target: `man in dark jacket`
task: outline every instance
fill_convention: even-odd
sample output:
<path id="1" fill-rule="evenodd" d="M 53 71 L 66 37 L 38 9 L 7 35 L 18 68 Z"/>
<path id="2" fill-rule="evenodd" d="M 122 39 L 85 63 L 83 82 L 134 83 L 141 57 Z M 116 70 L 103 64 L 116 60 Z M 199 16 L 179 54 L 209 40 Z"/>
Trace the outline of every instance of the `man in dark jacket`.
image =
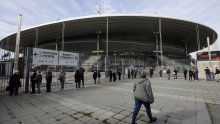
<path id="1" fill-rule="evenodd" d="M 112 78 L 113 74 L 112 73 L 112 69 L 110 69 L 109 72 L 109 81 L 112 82 Z"/>
<path id="2" fill-rule="evenodd" d="M 51 92 L 51 88 L 52 76 L 52 72 L 49 70 L 48 70 L 45 76 L 46 80 L 46 91 L 44 92 Z"/>
<path id="3" fill-rule="evenodd" d="M 100 78 L 101 76 L 100 71 L 96 70 L 94 70 L 93 77 L 95 85 L 96 83 L 100 83 Z"/>
<path id="4" fill-rule="evenodd" d="M 121 71 L 119 69 L 118 74 L 118 79 L 121 80 Z"/>
<path id="5" fill-rule="evenodd" d="M 177 79 L 177 70 L 175 68 L 173 72 L 174 74 L 174 79 Z"/>
<path id="6" fill-rule="evenodd" d="M 204 70 L 206 75 L 206 79 L 207 81 L 211 80 L 210 70 L 207 66 L 205 70 Z"/>
<path id="7" fill-rule="evenodd" d="M 170 72 L 171 74 L 170 69 L 167 69 L 167 72 L 166 72 L 168 76 L 168 80 L 170 80 Z"/>
<path id="8" fill-rule="evenodd" d="M 38 73 L 35 79 L 36 81 L 37 88 L 38 90 L 37 91 L 38 95 L 41 95 L 41 89 L 40 89 L 42 82 L 42 75 L 40 70 L 38 70 Z"/>
<path id="9" fill-rule="evenodd" d="M 10 91 L 10 95 L 11 97 L 14 92 L 15 92 L 15 95 L 18 95 L 18 88 L 21 87 L 21 84 L 19 72 L 16 70 L 15 70 L 13 75 L 11 76 L 9 81 Z"/>
<path id="10" fill-rule="evenodd" d="M 32 90 L 31 94 L 34 94 L 35 93 L 35 89 L 36 81 L 35 79 L 37 74 L 35 69 L 34 71 L 33 69 L 33 73 L 31 77 L 31 86 Z"/>
<path id="11" fill-rule="evenodd" d="M 132 80 L 134 77 L 134 71 L 135 70 L 131 69 L 131 74 Z"/>
<path id="12" fill-rule="evenodd" d="M 193 73 L 190 67 L 188 71 L 189 71 L 189 80 L 191 80 L 192 82 Z"/>
<path id="13" fill-rule="evenodd" d="M 153 68 L 151 66 L 150 71 L 150 78 L 154 77 L 153 76 Z"/>
<path id="14" fill-rule="evenodd" d="M 74 76 L 76 85 L 75 87 L 76 89 L 80 88 L 80 83 L 81 77 L 79 69 L 78 71 L 77 69 Z"/>
<path id="15" fill-rule="evenodd" d="M 184 77 L 186 81 L 187 78 L 187 69 L 185 69 L 184 72 Z"/>
<path id="16" fill-rule="evenodd" d="M 215 70 L 216 82 L 219 82 L 219 77 L 220 71 L 216 66 Z"/>
<path id="17" fill-rule="evenodd" d="M 82 83 L 82 87 L 84 87 L 84 72 L 85 72 L 85 69 L 84 68 L 80 67 L 79 72 L 80 72 L 80 79 Z M 79 85 L 79 86 L 81 86 Z M 79 88 L 80 88 L 80 87 Z"/>

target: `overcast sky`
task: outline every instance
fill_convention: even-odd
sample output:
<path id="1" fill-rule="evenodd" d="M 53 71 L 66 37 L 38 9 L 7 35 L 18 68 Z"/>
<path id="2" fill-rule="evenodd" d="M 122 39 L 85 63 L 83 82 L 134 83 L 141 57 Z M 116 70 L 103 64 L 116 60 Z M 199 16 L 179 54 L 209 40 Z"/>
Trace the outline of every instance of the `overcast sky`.
<path id="1" fill-rule="evenodd" d="M 18 14 L 22 14 L 22 29 L 32 26 L 38 25 L 43 23 L 47 23 L 59 19 L 64 19 L 83 16 L 94 15 L 96 14 L 100 3 L 102 14 L 145 14 L 147 15 L 154 14 L 156 11 L 158 15 L 172 17 L 191 21 L 200 23 L 210 27 L 216 31 L 219 36 L 220 30 L 220 0 L 0 0 L 0 40 L 8 35 L 17 31 L 17 22 Z M 219 40 L 212 46 L 214 50 L 220 50 L 220 42 Z"/>

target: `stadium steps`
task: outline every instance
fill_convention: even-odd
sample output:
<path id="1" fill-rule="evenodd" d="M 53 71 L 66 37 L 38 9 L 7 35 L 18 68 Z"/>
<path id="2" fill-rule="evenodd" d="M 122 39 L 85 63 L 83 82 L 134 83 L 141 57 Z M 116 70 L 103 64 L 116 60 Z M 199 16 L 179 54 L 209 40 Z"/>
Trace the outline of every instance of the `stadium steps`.
<path id="1" fill-rule="evenodd" d="M 85 61 L 82 65 L 83 68 L 87 71 L 91 70 L 91 69 L 101 58 L 101 56 L 93 55 L 91 56 L 86 60 Z"/>

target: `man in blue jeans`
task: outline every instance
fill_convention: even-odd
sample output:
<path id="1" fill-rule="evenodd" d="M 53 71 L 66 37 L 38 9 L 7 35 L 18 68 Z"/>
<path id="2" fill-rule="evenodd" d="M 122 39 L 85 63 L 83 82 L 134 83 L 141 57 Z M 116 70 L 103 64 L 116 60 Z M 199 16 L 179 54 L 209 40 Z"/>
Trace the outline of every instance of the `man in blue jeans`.
<path id="1" fill-rule="evenodd" d="M 211 80 L 210 70 L 207 66 L 205 70 L 204 69 L 206 76 L 206 80 L 209 81 Z"/>
<path id="2" fill-rule="evenodd" d="M 135 102 L 135 107 L 133 113 L 132 120 L 132 124 L 136 124 L 135 121 L 136 123 L 136 118 L 140 109 L 142 104 L 145 106 L 146 110 L 146 112 L 150 120 L 150 123 L 154 122 L 158 119 L 154 117 L 152 117 L 152 116 L 150 104 L 152 104 L 154 102 L 154 98 L 153 93 L 151 87 L 150 81 L 145 77 L 147 77 L 147 73 L 145 72 L 144 71 L 141 75 L 140 80 L 139 80 L 134 84 L 133 91 Z"/>
<path id="3" fill-rule="evenodd" d="M 64 88 L 65 78 L 65 73 L 66 75 L 65 71 L 62 70 L 59 76 L 58 80 L 60 80 L 61 86 L 61 90 L 60 88 L 61 92 Z"/>

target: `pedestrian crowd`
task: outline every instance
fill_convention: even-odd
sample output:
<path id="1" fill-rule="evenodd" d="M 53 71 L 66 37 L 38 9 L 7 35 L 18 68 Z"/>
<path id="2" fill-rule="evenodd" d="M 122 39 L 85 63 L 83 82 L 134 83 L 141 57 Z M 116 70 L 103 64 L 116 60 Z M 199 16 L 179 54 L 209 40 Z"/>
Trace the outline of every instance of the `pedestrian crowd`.
<path id="1" fill-rule="evenodd" d="M 35 94 L 36 92 L 39 96 L 41 93 L 41 86 L 43 79 L 44 78 L 45 78 L 46 82 L 46 91 L 44 92 L 51 92 L 51 85 L 53 77 L 51 70 L 47 69 L 45 73 L 45 77 L 42 76 L 41 72 L 39 69 L 38 71 L 34 70 L 30 78 L 31 86 L 31 94 Z M 127 70 L 122 73 L 122 70 L 113 68 L 111 68 L 105 72 L 105 81 L 108 82 L 115 82 L 122 79 L 122 74 L 124 80 L 124 74 L 128 75 L 127 76 L 127 79 L 133 79 L 137 78 L 137 75 L 139 75 L 144 71 L 136 68 L 128 68 Z M 11 92 L 10 93 L 9 95 L 15 94 L 17 96 L 19 87 L 21 87 L 21 80 L 20 82 L 21 77 L 18 71 L 19 70 L 15 70 L 13 74 L 11 76 L 9 80 L 9 84 L 6 90 Z M 75 89 L 84 88 L 84 76 L 85 68 L 81 67 L 75 71 L 74 79 L 75 81 Z M 198 81 L 199 79 L 199 73 L 197 68 L 192 69 L 190 68 L 186 69 L 185 67 L 183 74 L 185 80 L 188 80 L 187 79 L 191 81 L 193 80 Z M 214 75 L 216 80 L 218 83 L 220 79 L 220 71 L 217 66 L 216 68 L 215 66 L 215 72 L 213 73 L 212 74 L 210 70 L 207 66 L 204 70 L 205 76 L 206 76 L 206 80 L 209 81 L 213 79 Z M 171 74 L 173 74 L 173 79 L 177 79 L 178 77 L 178 72 L 176 68 L 171 72 L 169 68 L 166 70 L 160 69 L 159 71 L 159 75 L 162 80 L 163 74 L 164 71 L 167 75 L 167 79 L 170 80 L 171 78 Z M 58 79 L 60 83 L 60 91 L 64 90 L 64 87 L 66 79 L 66 72 L 63 70 L 61 70 L 60 75 L 59 73 Z M 102 75 L 98 69 L 95 69 L 92 76 L 94 81 L 94 84 L 100 84 L 101 80 L 100 80 Z M 145 70 L 149 75 L 150 78 L 153 78 L 154 71 L 154 67 L 149 67 L 149 71 Z"/>
<path id="2" fill-rule="evenodd" d="M 150 123 L 157 121 L 157 118 L 153 116 L 151 110 L 151 106 L 154 102 L 154 97 L 153 92 L 151 86 L 151 82 L 147 77 L 148 73 L 149 74 L 149 78 L 153 78 L 154 70 L 151 66 L 147 72 L 138 70 L 137 68 L 127 70 L 127 79 L 132 79 L 137 78 L 137 75 L 140 74 L 140 78 L 134 82 L 133 89 L 134 103 L 134 107 L 132 115 L 132 119 L 131 123 L 136 124 L 136 119 L 142 105 L 144 105 Z M 37 70 L 33 70 L 33 72 L 30 78 L 31 84 L 31 94 L 35 94 L 35 91 L 39 96 L 41 93 L 41 86 L 43 78 L 43 77 L 40 70 L 36 71 Z M 21 80 L 20 82 L 21 77 L 18 71 L 14 71 L 13 75 L 10 77 L 9 84 L 9 88 L 10 94 L 8 95 L 12 96 L 13 94 L 18 95 L 18 90 L 20 86 L 21 88 Z M 107 82 L 116 82 L 117 80 L 121 80 L 121 76 L 122 74 L 121 70 L 112 68 L 105 72 L 106 83 Z M 74 75 L 75 83 L 75 89 L 77 90 L 80 88 L 84 88 L 84 75 L 85 69 L 81 67 L 80 68 L 76 70 Z M 184 69 L 184 79 L 187 80 L 187 73 L 188 75 L 188 80 L 192 81 L 193 80 L 198 81 L 199 79 L 198 74 L 198 70 L 197 68 L 193 69 L 189 68 L 190 69 Z M 44 92 L 51 92 L 51 85 L 53 77 L 53 76 L 52 72 L 48 69 L 45 73 L 46 87 L 46 91 Z M 59 75 L 58 79 L 60 83 L 60 91 L 64 90 L 64 87 L 66 79 L 66 72 L 62 69 Z M 101 82 L 100 77 L 101 79 L 101 74 L 99 70 L 95 69 L 92 76 L 95 84 L 100 84 Z M 211 72 L 210 70 L 207 66 L 204 70 L 205 76 L 206 74 L 206 79 L 207 81 L 211 80 Z M 215 69 L 216 81 L 219 82 L 219 78 L 220 70 L 216 67 Z M 173 77 L 173 79 L 177 79 L 178 72 L 176 68 L 172 71 Z M 167 68 L 166 72 L 168 80 L 172 79 L 171 78 L 171 70 Z M 159 75 L 161 79 L 163 76 L 163 69 L 159 70 Z M 124 71 L 123 74 L 125 73 Z"/>

